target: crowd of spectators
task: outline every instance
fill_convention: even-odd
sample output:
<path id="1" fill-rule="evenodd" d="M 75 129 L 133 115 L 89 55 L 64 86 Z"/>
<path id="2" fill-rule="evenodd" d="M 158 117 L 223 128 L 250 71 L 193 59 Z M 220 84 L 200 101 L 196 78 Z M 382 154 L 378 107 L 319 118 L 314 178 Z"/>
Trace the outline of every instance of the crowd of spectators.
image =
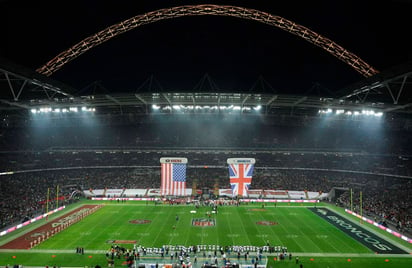
<path id="1" fill-rule="evenodd" d="M 0 176 L 0 193 L 2 198 L 0 200 L 0 229 L 4 228 L 12 224 L 20 223 L 51 210 L 74 201 L 76 197 L 69 198 L 73 192 L 80 189 L 79 185 L 77 184 L 76 179 L 70 176 L 71 172 L 41 172 L 39 173 L 22 173 L 14 175 L 10 175 Z"/>
<path id="2" fill-rule="evenodd" d="M 25 151 L 21 152 L 0 152 L 0 167 L 2 171 L 10 171 L 65 168 L 100 167 L 114 166 L 121 167 L 160 167 L 159 158 L 175 156 L 188 158 L 188 166 L 214 166 L 221 167 L 226 165 L 227 157 L 252 157 L 256 159 L 256 167 L 263 168 L 267 167 L 316 169 L 343 170 L 379 174 L 386 174 L 412 177 L 412 165 L 410 160 L 412 156 L 405 155 L 337 152 L 287 151 L 254 150 L 250 151 L 222 150 L 132 150 L 107 149 L 105 150 L 50 150 L 38 152 Z"/>
<path id="3" fill-rule="evenodd" d="M 379 180 L 368 181 L 359 185 L 356 181 L 356 187 L 354 187 L 352 193 L 350 191 L 346 191 L 338 197 L 337 204 L 349 209 L 352 209 L 356 212 L 388 227 L 393 227 L 398 231 L 402 233 L 408 233 L 412 236 L 412 202 L 411 198 L 412 184 L 412 180 L 396 179 L 391 178 L 387 179 L 382 178 Z M 352 194 L 352 202 L 350 197 Z"/>

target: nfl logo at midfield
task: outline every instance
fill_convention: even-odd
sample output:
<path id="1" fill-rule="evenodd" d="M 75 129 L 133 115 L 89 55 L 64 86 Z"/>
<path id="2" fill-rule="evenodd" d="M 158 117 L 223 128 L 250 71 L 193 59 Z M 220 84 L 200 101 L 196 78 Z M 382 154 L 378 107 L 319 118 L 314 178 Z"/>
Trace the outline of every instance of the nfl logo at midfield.
<path id="1" fill-rule="evenodd" d="M 229 173 L 230 181 L 232 192 L 232 196 L 240 196 L 247 197 L 247 190 L 249 189 L 252 179 L 255 161 L 255 158 L 227 158 L 227 162 L 229 166 Z"/>

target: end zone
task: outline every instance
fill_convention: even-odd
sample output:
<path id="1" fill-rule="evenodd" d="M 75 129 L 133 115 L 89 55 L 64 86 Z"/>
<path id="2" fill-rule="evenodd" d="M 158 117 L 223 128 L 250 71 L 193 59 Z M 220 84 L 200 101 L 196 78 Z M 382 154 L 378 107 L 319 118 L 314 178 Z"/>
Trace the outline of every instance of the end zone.
<path id="1" fill-rule="evenodd" d="M 336 213 L 326 208 L 307 208 L 320 217 L 324 219 L 346 234 L 359 242 L 374 252 L 381 254 L 410 254 L 389 242 L 379 237 L 375 234 L 356 224 L 350 221 Z"/>

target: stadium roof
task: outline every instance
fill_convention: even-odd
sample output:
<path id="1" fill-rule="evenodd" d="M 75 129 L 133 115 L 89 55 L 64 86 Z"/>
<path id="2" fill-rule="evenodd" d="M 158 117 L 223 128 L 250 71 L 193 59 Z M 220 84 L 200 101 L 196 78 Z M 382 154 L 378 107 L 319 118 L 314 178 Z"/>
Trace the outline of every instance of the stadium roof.
<path id="1" fill-rule="evenodd" d="M 412 4 L 408 1 L 387 1 L 383 3 L 349 1 L 345 7 L 325 1 L 300 5 L 301 9 L 296 8 L 297 3 L 276 4 L 265 1 L 207 1 L 208 6 L 227 5 L 245 8 L 237 13 L 229 8 L 221 8 L 216 12 L 228 12 L 217 16 L 194 16 L 189 12 L 208 12 L 205 8 L 174 8 L 177 3 L 165 1 L 154 5 L 152 1 L 142 1 L 138 8 L 91 1 L 79 8 L 75 5 L 59 6 L 48 4 L 22 6 L 10 1 L 3 1 L 2 7 L 8 14 L 1 19 L 7 29 L 1 51 L 0 82 L 0 111 L 14 113 L 47 106 L 58 108 L 72 106 L 88 106 L 111 112 L 133 111 L 146 114 L 152 105 L 165 106 L 225 106 L 234 105 L 254 107 L 260 105 L 266 113 L 281 111 L 288 113 L 312 113 L 320 109 L 376 109 L 383 112 L 410 113 L 412 104 L 410 92 L 412 85 L 411 42 L 401 31 L 409 29 L 406 11 Z M 154 21 L 129 31 L 122 30 L 117 37 L 87 51 L 79 51 L 75 58 L 54 73 L 41 73 L 40 69 L 51 59 L 65 60 L 69 57 L 58 56 L 105 29 L 112 34 L 110 27 L 142 14 Z M 347 51 L 355 51 L 360 60 L 369 59 L 377 73 L 356 66 L 358 58 L 338 58 Z M 318 44 L 307 36 L 307 29 L 324 38 L 324 44 Z M 259 17 L 258 12 L 280 17 L 270 17 L 275 25 L 265 25 L 269 17 Z M 184 1 L 180 6 L 197 5 L 198 1 Z M 292 26 L 282 28 L 283 19 L 291 21 Z M 383 22 L 379 12 L 385 12 L 389 19 Z M 177 11 L 174 19 L 168 19 L 171 10 Z M 370 13 L 370 3 L 378 13 Z M 257 11 L 247 18 L 247 11 Z M 60 12 L 47 12 L 50 8 Z M 24 16 L 14 16 L 20 11 Z"/>

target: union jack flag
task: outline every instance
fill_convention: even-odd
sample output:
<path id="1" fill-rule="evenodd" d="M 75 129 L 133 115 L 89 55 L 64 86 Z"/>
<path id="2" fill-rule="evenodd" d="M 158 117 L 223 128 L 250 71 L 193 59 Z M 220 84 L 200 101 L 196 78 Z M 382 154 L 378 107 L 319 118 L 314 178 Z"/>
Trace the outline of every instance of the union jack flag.
<path id="1" fill-rule="evenodd" d="M 253 172 L 254 166 L 253 164 L 229 164 L 229 172 L 230 182 L 232 190 L 232 196 L 247 196 L 247 190 L 249 189 L 252 179 Z"/>
<path id="2" fill-rule="evenodd" d="M 167 195 L 182 196 L 186 195 L 186 164 L 176 163 L 161 163 L 161 195 Z"/>

